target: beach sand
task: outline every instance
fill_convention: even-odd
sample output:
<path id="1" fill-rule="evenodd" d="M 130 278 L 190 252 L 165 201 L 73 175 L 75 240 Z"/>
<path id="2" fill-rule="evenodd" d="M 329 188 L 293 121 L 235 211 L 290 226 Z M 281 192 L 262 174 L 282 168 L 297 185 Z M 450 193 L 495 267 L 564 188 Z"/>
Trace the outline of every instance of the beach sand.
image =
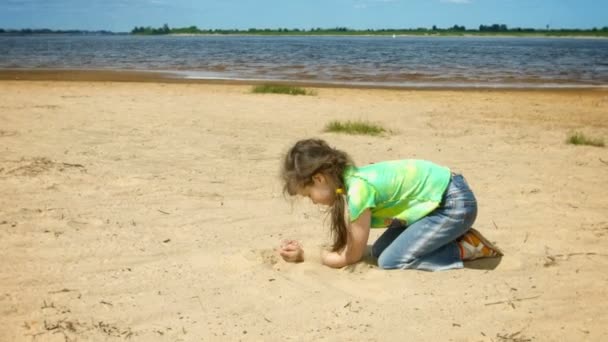
<path id="1" fill-rule="evenodd" d="M 252 95 L 248 85 L 118 82 L 0 81 L 0 341 L 262 341 L 604 341 L 608 339 L 608 148 L 569 145 L 564 141 L 574 130 L 606 140 L 608 136 L 608 90 L 561 91 L 401 90 L 318 88 L 316 96 Z M 287 265 L 273 251 L 284 237 L 299 239 L 310 254 L 329 241 L 324 212 L 305 200 L 288 201 L 282 195 L 278 173 L 281 156 L 294 141 L 307 137 L 320 137 L 351 154 L 359 165 L 388 159 L 411 158 L 429 159 L 464 174 L 477 195 L 480 212 L 475 226 L 505 251 L 504 258 L 468 263 L 466 269 L 436 273 L 380 270 L 369 260 L 338 271 L 310 262 Z M 322 133 L 325 123 L 334 120 L 365 119 L 387 126 L 393 133 L 383 138 Z M 373 230 L 370 244 L 383 231 Z"/>

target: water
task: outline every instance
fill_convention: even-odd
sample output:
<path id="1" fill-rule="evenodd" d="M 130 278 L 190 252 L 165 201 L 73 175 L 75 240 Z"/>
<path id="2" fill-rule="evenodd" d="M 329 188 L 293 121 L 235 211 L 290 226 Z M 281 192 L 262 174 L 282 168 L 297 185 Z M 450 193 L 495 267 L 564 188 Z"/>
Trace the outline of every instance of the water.
<path id="1" fill-rule="evenodd" d="M 223 79 L 282 80 L 346 84 L 429 87 L 607 87 L 608 83 L 608 39 L 439 37 L 311 37 L 207 36 L 92 36 L 58 35 L 54 36 L 0 36 L 0 68 L 95 69 L 173 71 L 177 77 Z"/>

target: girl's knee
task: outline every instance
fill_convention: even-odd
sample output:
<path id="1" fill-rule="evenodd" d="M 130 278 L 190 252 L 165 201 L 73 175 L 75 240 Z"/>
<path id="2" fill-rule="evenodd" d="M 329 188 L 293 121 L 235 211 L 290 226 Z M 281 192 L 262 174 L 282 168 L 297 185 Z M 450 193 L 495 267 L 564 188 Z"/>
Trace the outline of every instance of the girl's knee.
<path id="1" fill-rule="evenodd" d="M 389 262 L 388 258 L 383 258 L 382 255 L 379 257 L 378 258 L 378 267 L 381 269 L 392 269 L 392 263 Z"/>
<path id="2" fill-rule="evenodd" d="M 413 258 L 395 258 L 390 255 L 386 253 L 382 253 L 378 258 L 378 264 L 379 268 L 384 269 L 408 269 L 413 263 Z"/>

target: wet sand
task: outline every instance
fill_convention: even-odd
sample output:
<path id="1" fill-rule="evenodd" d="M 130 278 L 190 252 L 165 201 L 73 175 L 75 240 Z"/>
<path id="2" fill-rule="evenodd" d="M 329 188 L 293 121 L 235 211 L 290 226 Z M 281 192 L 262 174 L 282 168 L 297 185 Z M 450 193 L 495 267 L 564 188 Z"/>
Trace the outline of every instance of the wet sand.
<path id="1" fill-rule="evenodd" d="M 281 80 L 266 80 L 207 78 L 188 77 L 187 73 L 173 72 L 130 70 L 121 70 L 39 69 L 0 69 L 0 81 L 14 80 L 19 81 L 60 81 L 93 82 L 121 82 L 200 84 L 251 85 L 268 84 L 291 85 L 318 88 L 367 89 L 406 90 L 431 91 L 444 90 L 454 90 L 465 91 L 469 90 L 484 91 L 522 91 L 526 92 L 535 91 L 566 92 L 577 91 L 607 91 L 608 88 L 589 85 L 576 85 L 566 82 L 559 86 L 560 82 L 554 81 L 553 85 L 546 87 L 536 79 L 525 80 L 526 85 L 520 85 L 516 83 L 497 86 L 468 84 L 465 78 L 460 80 L 453 79 L 449 82 L 453 84 L 459 84 L 459 86 L 446 86 L 439 83 L 421 83 L 417 85 L 393 85 L 389 79 L 381 82 L 358 83 L 347 77 L 342 79 L 338 78 L 335 82 L 324 82 L 307 79 L 311 77 L 309 73 L 293 74 L 299 81 Z M 412 77 L 407 81 L 414 82 L 422 82 L 423 79 Z"/>

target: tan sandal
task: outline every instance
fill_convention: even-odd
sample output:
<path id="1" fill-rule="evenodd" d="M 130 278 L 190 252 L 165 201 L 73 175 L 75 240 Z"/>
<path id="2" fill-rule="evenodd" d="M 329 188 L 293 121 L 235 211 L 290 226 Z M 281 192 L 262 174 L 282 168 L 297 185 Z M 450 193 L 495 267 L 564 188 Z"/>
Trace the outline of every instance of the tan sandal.
<path id="1" fill-rule="evenodd" d="M 458 239 L 457 242 L 460 248 L 462 261 L 468 261 L 482 258 L 499 257 L 504 255 L 502 251 L 483 236 L 480 232 L 473 228 L 472 228 Z"/>

